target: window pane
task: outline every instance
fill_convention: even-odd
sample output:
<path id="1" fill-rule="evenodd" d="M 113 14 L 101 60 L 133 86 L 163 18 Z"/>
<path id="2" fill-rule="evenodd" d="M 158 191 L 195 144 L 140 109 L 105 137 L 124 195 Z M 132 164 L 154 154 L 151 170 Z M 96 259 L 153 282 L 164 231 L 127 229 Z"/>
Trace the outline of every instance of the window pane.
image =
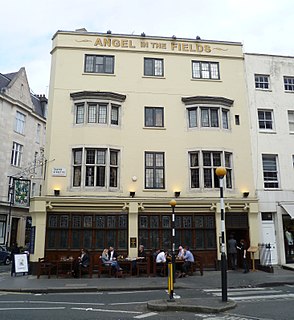
<path id="1" fill-rule="evenodd" d="M 209 127 L 209 110 L 207 109 L 201 108 L 201 126 L 204 127 Z"/>
<path id="2" fill-rule="evenodd" d="M 94 123 L 96 122 L 96 118 L 97 106 L 95 105 L 89 105 L 88 108 L 88 123 Z"/>
<path id="3" fill-rule="evenodd" d="M 119 107 L 117 106 L 112 105 L 111 108 L 111 124 L 118 125 L 119 115 Z"/>
<path id="4" fill-rule="evenodd" d="M 190 128 L 194 127 L 197 127 L 197 110 L 196 108 L 194 109 L 188 109 L 189 122 L 189 126 Z"/>
<path id="5" fill-rule="evenodd" d="M 192 77 L 195 78 L 201 78 L 200 67 L 200 63 L 198 62 L 193 62 L 192 65 Z"/>
<path id="6" fill-rule="evenodd" d="M 98 123 L 106 123 L 107 121 L 107 105 L 105 105 L 99 104 L 98 119 Z"/>
<path id="7" fill-rule="evenodd" d="M 216 109 L 211 109 L 211 127 L 219 127 L 218 114 L 218 110 Z"/>
<path id="8" fill-rule="evenodd" d="M 223 129 L 227 129 L 229 128 L 228 121 L 228 111 L 226 110 L 222 110 L 222 121 Z"/>

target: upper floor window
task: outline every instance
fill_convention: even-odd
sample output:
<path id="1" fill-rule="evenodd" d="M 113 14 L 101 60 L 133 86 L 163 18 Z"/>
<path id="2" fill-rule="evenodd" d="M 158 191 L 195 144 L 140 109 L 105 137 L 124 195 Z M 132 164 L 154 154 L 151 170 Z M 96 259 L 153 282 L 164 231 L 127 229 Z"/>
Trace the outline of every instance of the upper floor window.
<path id="1" fill-rule="evenodd" d="M 147 76 L 157 76 L 161 77 L 164 75 L 163 68 L 163 59 L 149 58 L 144 58 L 144 75 Z"/>
<path id="2" fill-rule="evenodd" d="M 294 77 L 286 77 L 285 75 L 284 80 L 284 87 L 285 91 L 294 91 Z"/>
<path id="3" fill-rule="evenodd" d="M 212 79 L 216 80 L 220 79 L 219 70 L 219 63 L 217 62 L 212 62 L 196 61 L 192 61 L 192 78 L 199 79 Z"/>
<path id="4" fill-rule="evenodd" d="M 263 170 L 264 184 L 264 188 L 279 188 L 278 174 L 277 163 L 277 155 L 262 154 L 262 159 Z"/>
<path id="5" fill-rule="evenodd" d="M 258 110 L 258 115 L 259 129 L 262 129 L 273 130 L 273 111 L 271 110 Z"/>
<path id="6" fill-rule="evenodd" d="M 105 102 L 97 103 L 99 102 L 91 102 L 87 103 L 77 103 L 75 106 L 75 124 L 84 124 L 86 119 L 86 123 L 93 123 L 113 125 L 119 125 L 119 116 L 120 112 L 119 111 L 121 106 L 116 104 Z"/>
<path id="7" fill-rule="evenodd" d="M 270 88 L 269 76 L 267 75 L 263 75 L 255 74 L 255 88 L 258 89 L 269 90 Z"/>
<path id="8" fill-rule="evenodd" d="M 24 134 L 25 124 L 25 122 L 26 116 L 22 113 L 18 111 L 16 111 L 15 124 L 15 132 L 22 134 Z"/>
<path id="9" fill-rule="evenodd" d="M 73 150 L 73 186 L 76 187 L 82 186 L 91 187 L 118 188 L 119 161 L 119 150 L 110 149 L 106 148 L 78 148 Z M 81 180 L 84 175 L 84 182 Z"/>
<path id="10" fill-rule="evenodd" d="M 92 91 L 84 91 L 80 92 L 70 93 L 71 98 L 75 101 L 74 110 L 74 120 L 75 124 L 94 123 L 117 126 L 120 125 L 120 113 L 121 105 L 118 103 L 122 103 L 127 97 L 124 95 L 112 92 Z"/>
<path id="11" fill-rule="evenodd" d="M 165 187 L 165 180 L 164 182 L 165 176 L 164 153 L 162 152 L 145 152 L 145 188 L 148 189 L 164 189 Z"/>
<path id="12" fill-rule="evenodd" d="M 113 74 L 114 72 L 114 56 L 100 55 L 85 55 L 85 64 L 84 68 L 85 72 L 90 73 L 100 73 Z"/>
<path id="13" fill-rule="evenodd" d="M 12 152 L 11 157 L 11 165 L 19 167 L 21 166 L 21 162 L 23 150 L 23 146 L 20 144 L 16 142 L 13 142 Z"/>
<path id="14" fill-rule="evenodd" d="M 197 107 L 193 106 L 187 108 L 188 116 L 188 122 L 189 128 L 199 127 L 229 129 L 229 110 L 225 108 L 217 107 L 207 107 L 209 106 L 201 107 L 203 106 Z"/>
<path id="15" fill-rule="evenodd" d="M 164 125 L 163 117 L 164 113 L 164 109 L 161 107 L 145 107 L 145 127 L 163 127 Z"/>
<path id="16" fill-rule="evenodd" d="M 36 143 L 40 143 L 41 135 L 41 124 L 38 123 L 36 129 Z"/>
<path id="17" fill-rule="evenodd" d="M 288 116 L 289 128 L 290 132 L 294 132 L 294 111 L 292 110 L 288 110 Z"/>
<path id="18" fill-rule="evenodd" d="M 195 151 L 189 152 L 190 174 L 190 188 L 219 188 L 219 179 L 215 173 L 215 169 L 220 166 L 224 166 L 227 171 L 225 178 L 225 182 L 226 188 L 231 189 L 232 187 L 232 153 L 227 152 L 209 151 Z"/>

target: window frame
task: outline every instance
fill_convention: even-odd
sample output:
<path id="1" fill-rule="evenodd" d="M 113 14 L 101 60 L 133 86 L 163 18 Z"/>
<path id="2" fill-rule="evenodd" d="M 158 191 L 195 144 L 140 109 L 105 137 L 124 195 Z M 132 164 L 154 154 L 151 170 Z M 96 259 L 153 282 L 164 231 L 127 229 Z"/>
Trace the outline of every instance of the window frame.
<path id="1" fill-rule="evenodd" d="M 280 187 L 279 177 L 278 162 L 278 155 L 276 154 L 262 154 L 262 160 L 263 180 L 263 184 L 265 189 L 279 189 Z M 267 162 L 271 161 L 271 164 L 264 164 L 266 160 Z M 273 167 L 274 169 L 273 171 L 269 166 Z M 267 165 L 268 169 L 264 166 Z"/>
<path id="2" fill-rule="evenodd" d="M 160 190 L 165 189 L 165 153 L 161 152 L 145 151 L 144 156 L 144 188 L 147 189 L 151 189 Z M 162 165 L 157 165 L 157 160 L 162 162 Z M 151 161 L 151 157 L 147 157 L 152 155 L 152 163 L 150 166 L 149 163 Z M 157 159 L 157 157 L 161 157 L 163 159 Z M 160 183 L 159 179 L 163 179 Z"/>
<path id="3" fill-rule="evenodd" d="M 233 189 L 233 153 L 226 151 L 198 150 L 188 151 L 189 163 L 189 172 L 190 184 L 189 186 L 191 190 L 219 189 L 219 179 L 215 173 L 215 169 L 220 166 L 226 167 L 227 173 L 224 178 L 225 184 L 226 189 L 231 190 Z M 195 166 L 192 162 L 192 156 L 197 154 L 198 160 Z M 195 169 L 197 174 L 195 175 Z"/>
<path id="4" fill-rule="evenodd" d="M 26 115 L 23 113 L 17 110 L 16 113 L 15 118 L 15 122 L 14 131 L 22 135 L 24 135 L 25 131 Z"/>
<path id="5" fill-rule="evenodd" d="M 14 141 L 13 142 L 12 151 L 11 155 L 11 159 L 10 164 L 13 166 L 17 167 L 21 167 L 21 164 L 23 152 L 23 145 L 20 144 Z"/>
<path id="6" fill-rule="evenodd" d="M 188 129 L 198 128 L 203 129 L 211 129 L 230 130 L 230 109 L 226 107 L 222 106 L 214 105 L 207 105 L 202 104 L 198 105 L 192 105 L 186 106 L 187 114 Z M 204 124 L 204 118 L 203 118 L 205 111 L 207 116 L 207 120 Z M 193 124 L 192 121 L 192 113 L 196 114 L 193 120 Z M 194 120 L 195 117 L 195 122 Z"/>
<path id="7" fill-rule="evenodd" d="M 144 126 L 150 128 L 155 127 L 160 128 L 164 127 L 164 108 L 162 107 L 155 107 L 145 106 L 144 111 Z M 157 116 L 158 118 L 159 116 L 159 124 L 157 124 L 158 122 Z M 150 115 L 149 113 L 150 111 Z"/>
<path id="8" fill-rule="evenodd" d="M 72 149 L 72 188 L 86 188 L 105 189 L 110 190 L 119 188 L 120 174 L 120 150 L 106 147 L 77 147 Z M 115 162 L 113 159 L 115 154 Z"/>
<path id="9" fill-rule="evenodd" d="M 263 90 L 266 91 L 270 90 L 270 75 L 262 74 L 254 74 L 254 77 L 255 89 L 259 90 Z"/>
<path id="10" fill-rule="evenodd" d="M 289 129 L 290 133 L 294 133 L 294 110 L 288 110 L 287 115 L 288 113 L 288 119 Z"/>
<path id="11" fill-rule="evenodd" d="M 206 61 L 192 60 L 192 79 L 211 80 L 220 80 L 219 62 Z M 214 76 L 215 70 L 212 70 L 212 66 L 216 66 L 216 76 Z M 196 68 L 196 65 L 198 65 L 198 68 Z M 205 76 L 206 73 L 209 76 Z M 206 70 L 204 67 L 206 67 L 207 66 Z"/>
<path id="12" fill-rule="evenodd" d="M 164 77 L 164 59 L 162 58 L 156 58 L 144 57 L 144 76 L 151 77 Z M 148 66 L 147 64 L 148 62 L 152 64 Z M 160 65 L 156 66 L 157 62 Z M 151 68 L 151 70 L 149 70 L 147 69 Z M 159 68 L 158 70 L 156 69 Z"/>
<path id="13" fill-rule="evenodd" d="M 85 54 L 84 63 L 84 73 L 101 74 L 114 74 L 115 57 L 112 55 L 99 55 Z M 109 70 L 107 69 L 108 65 L 107 60 L 109 59 L 111 63 L 111 67 Z M 97 66 L 102 66 L 102 70 L 96 71 Z M 103 63 L 98 63 L 98 62 L 99 57 L 103 59 Z M 93 59 L 92 63 L 89 61 L 91 57 Z M 90 67 L 91 63 L 92 65 L 90 69 Z"/>
<path id="14" fill-rule="evenodd" d="M 257 110 L 258 120 L 258 124 L 259 130 L 264 131 L 273 131 L 275 130 L 274 121 L 274 115 L 273 110 L 269 109 L 259 109 Z M 267 117 L 267 115 L 270 115 L 270 118 Z M 263 117 L 260 116 L 263 115 Z"/>
<path id="15" fill-rule="evenodd" d="M 287 92 L 294 92 L 294 76 L 285 76 L 283 77 L 284 83 L 284 90 Z"/>

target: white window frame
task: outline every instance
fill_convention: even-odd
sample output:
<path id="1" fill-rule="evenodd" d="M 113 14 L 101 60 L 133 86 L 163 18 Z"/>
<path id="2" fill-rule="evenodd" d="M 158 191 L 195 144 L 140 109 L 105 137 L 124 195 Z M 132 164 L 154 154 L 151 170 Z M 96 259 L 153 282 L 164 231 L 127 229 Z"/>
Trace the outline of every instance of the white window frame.
<path id="1" fill-rule="evenodd" d="M 25 131 L 25 129 L 26 115 L 20 112 L 21 111 L 16 111 L 15 122 L 15 129 L 14 127 L 15 132 L 16 132 L 23 135 Z"/>
<path id="2" fill-rule="evenodd" d="M 20 144 L 16 142 L 13 142 L 12 152 L 11 157 L 11 165 L 18 167 L 22 166 L 21 165 L 22 156 L 23 152 L 23 145 Z"/>
<path id="3" fill-rule="evenodd" d="M 219 64 L 219 62 L 199 61 L 192 61 L 192 78 L 195 79 L 201 79 L 218 80 L 220 79 Z"/>
<path id="4" fill-rule="evenodd" d="M 255 89 L 259 90 L 263 90 L 267 91 L 270 90 L 270 77 L 269 75 L 261 74 L 256 74 L 254 75 L 255 83 Z"/>
<path id="5" fill-rule="evenodd" d="M 288 110 L 288 115 L 289 131 L 292 133 L 294 133 L 294 110 Z"/>
<path id="6" fill-rule="evenodd" d="M 230 130 L 230 109 L 222 106 L 198 105 L 186 106 L 187 111 L 187 115 L 188 127 L 190 129 L 196 128 L 207 129 L 215 129 Z M 215 118 L 215 114 L 217 117 L 217 123 L 212 120 L 212 114 Z M 203 118 L 206 113 L 207 117 L 207 121 L 205 123 Z"/>
<path id="7" fill-rule="evenodd" d="M 189 151 L 188 155 L 189 157 L 190 183 L 190 190 L 201 189 L 205 190 L 208 189 L 215 189 L 219 188 L 219 178 L 215 175 L 215 170 L 217 167 L 222 166 L 226 168 L 227 174 L 224 178 L 224 185 L 228 190 L 232 190 L 233 186 L 233 180 L 232 176 L 233 172 L 232 162 L 233 158 L 233 154 L 231 152 L 223 151 L 218 151 L 204 150 L 200 151 L 197 150 L 193 151 Z M 198 171 L 198 181 L 193 181 L 192 177 L 194 170 Z M 198 160 L 196 164 L 192 163 L 192 156 L 197 153 Z M 208 158 L 204 159 L 204 155 L 208 156 Z M 209 163 L 203 163 L 208 160 Z M 205 181 L 210 182 L 207 185 Z"/>
<path id="8" fill-rule="evenodd" d="M 120 121 L 121 113 L 121 105 L 110 101 L 98 101 L 90 100 L 92 101 L 79 102 L 74 104 L 75 112 L 75 125 L 102 125 L 113 126 L 115 127 L 120 126 L 121 120 Z"/>
<path id="9" fill-rule="evenodd" d="M 112 189 L 110 190 L 119 189 L 120 163 L 120 150 L 111 148 L 97 147 L 86 147 L 84 148 L 78 147 L 72 149 L 72 188 L 91 188 L 107 190 Z M 104 175 L 104 179 L 99 181 L 101 183 L 98 183 L 98 172 L 102 168 Z M 87 156 L 88 152 L 92 153 L 94 157 L 91 162 Z M 115 157 L 113 156 L 115 153 Z M 101 159 L 101 155 L 103 156 Z"/>
<path id="10" fill-rule="evenodd" d="M 149 128 L 156 127 L 160 127 L 160 128 L 164 127 L 164 108 L 162 107 L 157 107 L 145 106 L 144 111 L 144 126 Z"/>
<path id="11" fill-rule="evenodd" d="M 269 109 L 259 109 L 257 110 L 258 122 L 258 127 L 260 131 L 273 131 L 275 130 L 274 115 L 273 110 Z M 260 115 L 263 115 L 263 117 L 260 117 Z M 269 116 L 270 114 L 270 118 Z"/>
<path id="12" fill-rule="evenodd" d="M 262 166 L 263 174 L 264 188 L 267 189 L 280 189 L 279 182 L 278 159 L 278 156 L 275 154 L 262 154 Z"/>
<path id="13" fill-rule="evenodd" d="M 288 76 L 284 76 L 284 90 L 287 92 L 294 92 L 294 77 L 292 76 L 293 77 Z"/>

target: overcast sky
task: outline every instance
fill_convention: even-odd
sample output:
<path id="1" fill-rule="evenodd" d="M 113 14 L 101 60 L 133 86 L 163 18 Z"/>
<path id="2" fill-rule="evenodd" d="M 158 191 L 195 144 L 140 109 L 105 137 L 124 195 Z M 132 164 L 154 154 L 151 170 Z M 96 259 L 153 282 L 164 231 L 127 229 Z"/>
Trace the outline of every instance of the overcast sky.
<path id="1" fill-rule="evenodd" d="M 144 31 L 146 35 L 155 36 L 170 36 L 175 35 L 181 38 L 195 38 L 198 34 L 202 39 L 211 40 L 242 42 L 244 47 L 244 52 L 294 56 L 293 24 L 294 20 L 294 0 L 157 0 L 50 0 L 46 1 L 38 0 L 6 0 L 1 3 L 0 34 L 0 74 L 18 71 L 22 67 L 26 68 L 30 86 L 33 92 L 48 95 L 48 91 L 50 72 L 50 59 L 51 39 L 56 30 L 74 30 L 83 27 L 92 32 L 105 32 L 110 29 L 112 33 L 139 34 Z"/>

